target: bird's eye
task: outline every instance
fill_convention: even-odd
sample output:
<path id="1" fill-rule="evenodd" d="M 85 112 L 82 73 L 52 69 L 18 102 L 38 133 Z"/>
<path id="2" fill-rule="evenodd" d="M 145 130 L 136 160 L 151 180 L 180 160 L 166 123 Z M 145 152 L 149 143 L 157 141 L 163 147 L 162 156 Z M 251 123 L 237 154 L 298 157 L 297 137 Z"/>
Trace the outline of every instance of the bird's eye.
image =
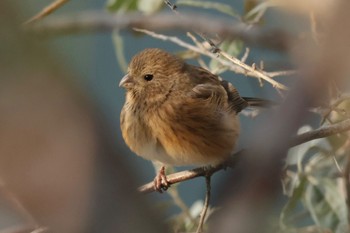
<path id="1" fill-rule="evenodd" d="M 144 74 L 144 79 L 147 81 L 151 81 L 153 79 L 153 75 L 151 74 L 146 74 L 145 76 Z"/>

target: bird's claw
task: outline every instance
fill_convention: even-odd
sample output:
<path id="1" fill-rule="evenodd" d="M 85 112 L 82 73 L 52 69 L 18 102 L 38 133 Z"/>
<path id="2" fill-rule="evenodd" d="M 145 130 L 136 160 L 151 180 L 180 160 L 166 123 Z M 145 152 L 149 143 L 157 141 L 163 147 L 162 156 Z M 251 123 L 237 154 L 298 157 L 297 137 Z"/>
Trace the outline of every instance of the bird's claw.
<path id="1" fill-rule="evenodd" d="M 170 185 L 165 174 L 165 168 L 166 167 L 162 166 L 155 178 L 154 181 L 154 189 L 159 192 L 162 193 L 167 190 L 170 186 Z"/>

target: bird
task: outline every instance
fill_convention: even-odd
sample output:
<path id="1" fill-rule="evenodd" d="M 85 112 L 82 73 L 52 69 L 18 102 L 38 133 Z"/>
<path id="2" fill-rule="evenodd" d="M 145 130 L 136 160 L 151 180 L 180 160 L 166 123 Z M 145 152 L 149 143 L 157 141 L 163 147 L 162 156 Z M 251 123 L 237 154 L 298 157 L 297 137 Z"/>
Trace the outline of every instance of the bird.
<path id="1" fill-rule="evenodd" d="M 123 139 L 131 151 L 144 158 L 161 164 L 161 167 L 154 181 L 154 188 L 159 191 L 168 187 L 165 171 L 165 166 L 185 166 L 189 165 L 204 166 L 211 166 L 216 165 L 228 159 L 233 153 L 240 131 L 238 115 L 243 109 L 249 106 L 255 106 L 259 107 L 268 105 L 266 101 L 258 98 L 246 97 L 241 97 L 236 88 L 230 83 L 222 79 L 204 68 L 186 63 L 182 58 L 157 48 L 147 48 L 134 56 L 129 63 L 126 75 L 121 79 L 119 86 L 126 89 L 125 102 L 120 115 L 120 123 Z"/>

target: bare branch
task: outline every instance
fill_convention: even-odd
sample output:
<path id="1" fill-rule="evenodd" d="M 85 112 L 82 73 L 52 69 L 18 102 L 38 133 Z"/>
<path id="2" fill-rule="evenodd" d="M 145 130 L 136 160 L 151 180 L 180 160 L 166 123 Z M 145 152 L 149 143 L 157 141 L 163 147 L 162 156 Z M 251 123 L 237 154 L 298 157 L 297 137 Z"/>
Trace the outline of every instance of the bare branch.
<path id="1" fill-rule="evenodd" d="M 209 175 L 213 174 L 228 167 L 234 168 L 238 161 L 240 160 L 242 152 L 238 152 L 233 155 L 230 159 L 218 165 L 211 167 L 201 167 L 190 170 L 183 171 L 167 175 L 167 179 L 169 184 L 173 184 L 193 179 L 200 176 L 205 177 Z M 313 140 L 330 136 L 335 134 L 344 132 L 350 130 L 350 119 L 335 124 L 334 125 L 326 126 L 295 136 L 295 137 L 290 144 L 290 148 L 307 142 Z M 147 193 L 155 191 L 154 188 L 154 183 L 150 182 L 138 188 L 138 192 Z"/>
<path id="2" fill-rule="evenodd" d="M 228 160 L 222 163 L 215 166 L 207 167 L 200 167 L 189 170 L 178 172 L 168 175 L 167 176 L 167 180 L 170 185 L 173 184 L 192 179 L 202 176 L 203 177 L 210 176 L 218 171 L 225 169 L 229 167 L 233 168 L 239 159 L 242 153 L 241 151 L 236 153 Z M 138 191 L 142 193 L 149 193 L 155 191 L 154 186 L 154 182 L 150 182 L 138 188 Z"/>
<path id="3" fill-rule="evenodd" d="M 307 132 L 306 132 L 295 137 L 295 138 L 290 145 L 292 147 L 309 141 L 313 140 L 330 136 L 336 134 L 344 132 L 350 130 L 350 119 L 348 119 L 341 122 L 331 125 L 319 128 L 318 129 Z"/>
<path id="4" fill-rule="evenodd" d="M 265 74 L 272 78 L 274 77 L 281 76 L 289 76 L 294 75 L 298 72 L 294 70 L 283 70 L 281 71 L 265 72 Z"/>
<path id="5" fill-rule="evenodd" d="M 40 12 L 24 23 L 25 24 L 29 24 L 39 20 L 45 17 L 53 12 L 63 5 L 69 1 L 70 0 L 56 0 L 46 7 Z"/>
<path id="6" fill-rule="evenodd" d="M 200 31 L 204 33 L 217 34 L 223 38 L 231 38 L 240 39 L 251 45 L 278 50 L 285 51 L 294 40 L 291 36 L 280 30 L 263 30 L 256 27 L 247 27 L 247 25 L 241 22 L 235 22 L 216 17 L 211 17 L 207 15 L 193 13 L 191 14 L 183 14 L 179 17 L 173 14 L 166 14 L 162 13 L 153 15 L 144 15 L 132 13 L 120 15 L 122 14 L 115 15 L 99 12 L 91 12 L 87 13 L 83 13 L 72 16 L 59 17 L 59 16 L 49 18 L 41 21 L 29 28 L 38 33 L 61 33 L 59 34 L 104 31 L 111 31 L 115 29 L 119 29 L 144 28 L 150 30 L 175 31 L 173 30 L 191 31 Z"/>

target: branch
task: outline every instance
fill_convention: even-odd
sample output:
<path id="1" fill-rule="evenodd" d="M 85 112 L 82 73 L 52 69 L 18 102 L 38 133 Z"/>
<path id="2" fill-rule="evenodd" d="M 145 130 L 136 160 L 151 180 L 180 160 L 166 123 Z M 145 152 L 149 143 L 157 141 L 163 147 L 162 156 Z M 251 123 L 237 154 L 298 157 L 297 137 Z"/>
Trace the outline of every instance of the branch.
<path id="1" fill-rule="evenodd" d="M 46 7 L 40 12 L 24 23 L 25 24 L 29 24 L 39 20 L 45 17 L 53 12 L 63 5 L 69 1 L 70 0 L 56 0 Z"/>
<path id="2" fill-rule="evenodd" d="M 282 51 L 286 51 L 290 44 L 295 40 L 291 36 L 280 30 L 263 30 L 256 27 L 249 27 L 245 24 L 240 22 L 235 22 L 217 17 L 211 17 L 207 15 L 194 13 L 190 14 L 182 14 L 182 17 L 172 14 L 161 13 L 152 15 L 144 15 L 132 13 L 114 15 L 102 12 L 91 12 L 78 14 L 71 16 L 60 17 L 58 16 L 43 20 L 34 25 L 31 25 L 30 29 L 38 33 L 57 33 L 61 34 L 89 32 L 109 32 L 115 29 L 123 29 L 142 28 L 150 30 L 172 31 L 176 30 L 187 31 L 192 30 L 222 36 L 224 38 L 231 38 L 240 39 L 249 44 Z"/>
<path id="3" fill-rule="evenodd" d="M 256 69 L 248 65 L 236 58 L 230 56 L 225 53 L 225 58 L 229 60 L 229 61 L 223 59 L 219 57 L 213 53 L 203 48 L 191 45 L 180 39 L 176 37 L 167 36 L 150 31 L 142 29 L 134 28 L 135 31 L 141 32 L 158 39 L 166 41 L 170 41 L 180 46 L 196 52 L 200 54 L 204 55 L 216 60 L 227 67 L 234 72 L 243 74 L 249 76 L 255 77 L 263 79 L 268 82 L 274 87 L 281 90 L 287 90 L 288 88 L 284 85 L 274 80 L 267 75 L 266 72 Z"/>
<path id="4" fill-rule="evenodd" d="M 265 72 L 266 74 L 267 75 L 272 78 L 274 77 L 281 76 L 289 76 L 297 74 L 297 71 L 293 70 L 283 70 L 281 71 Z"/>
<path id="5" fill-rule="evenodd" d="M 209 167 L 201 167 L 175 173 L 166 176 L 169 184 L 173 184 L 192 179 L 202 176 L 203 177 L 209 176 L 221 170 L 225 170 L 227 167 L 234 168 L 241 157 L 243 153 L 241 151 L 236 153 L 227 160 L 220 164 L 215 166 Z M 295 136 L 289 146 L 292 147 L 317 139 L 327 137 L 335 134 L 344 132 L 350 130 L 350 119 L 328 126 L 321 127 L 317 129 Z M 138 188 L 138 191 L 142 193 L 149 193 L 155 191 L 154 186 L 154 182 L 150 182 Z"/>
<path id="6" fill-rule="evenodd" d="M 289 145 L 292 147 L 302 144 L 309 141 L 313 140 L 330 136 L 336 134 L 344 132 L 350 130 L 350 119 L 348 119 L 341 122 L 331 125 L 322 127 L 315 130 L 309 131 L 299 135 L 295 137 L 291 144 Z"/>
<path id="7" fill-rule="evenodd" d="M 240 156 L 242 155 L 242 151 L 236 153 L 227 160 L 215 166 L 207 167 L 200 167 L 189 170 L 178 172 L 168 175 L 167 176 L 167 180 L 170 185 L 178 183 L 184 181 L 196 178 L 201 176 L 204 177 L 210 176 L 218 171 L 223 170 L 229 167 L 233 168 L 239 160 Z M 142 193 L 149 193 L 155 191 L 154 186 L 154 182 L 150 182 L 138 188 L 138 191 Z"/>

